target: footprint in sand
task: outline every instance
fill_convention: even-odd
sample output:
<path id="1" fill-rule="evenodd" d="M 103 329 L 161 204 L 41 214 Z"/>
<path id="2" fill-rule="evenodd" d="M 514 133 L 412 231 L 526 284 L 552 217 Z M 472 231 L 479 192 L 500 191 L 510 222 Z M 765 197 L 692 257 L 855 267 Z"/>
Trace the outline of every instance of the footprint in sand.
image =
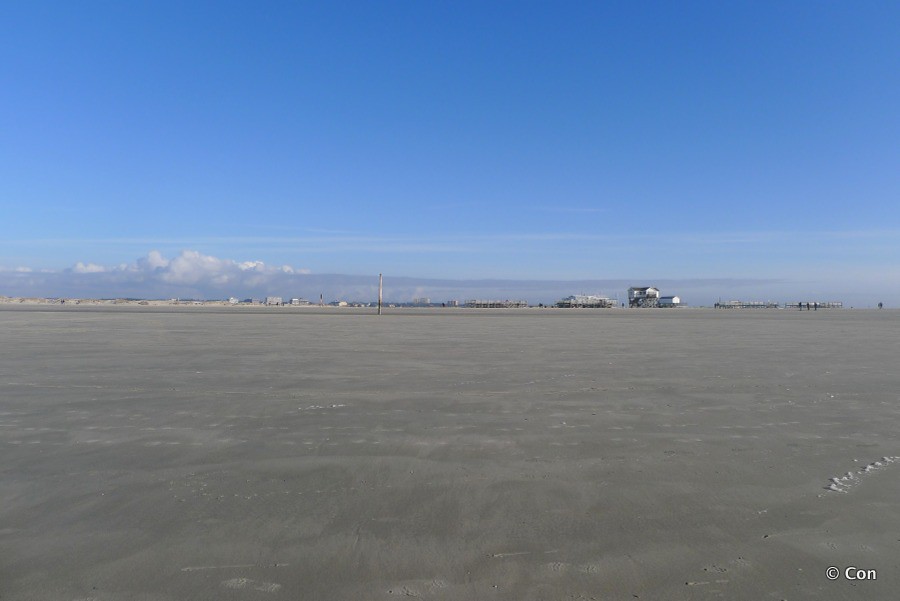
<path id="1" fill-rule="evenodd" d="M 412 597 L 418 597 L 422 595 L 419 590 L 415 588 L 407 586 L 400 586 L 388 590 L 388 594 L 394 595 Z"/>
<path id="2" fill-rule="evenodd" d="M 409 582 L 404 584 L 398 584 L 387 591 L 389 595 L 412 597 L 418 597 L 422 596 L 423 592 L 429 593 L 439 589 L 445 588 L 450 585 L 447 581 L 440 579 L 434 579 L 432 580 L 426 580 Z"/>
<path id="3" fill-rule="evenodd" d="M 836 476 L 829 479 L 829 484 L 823 488 L 832 492 L 847 493 L 853 487 L 857 486 L 861 481 L 861 477 L 867 476 L 884 468 L 893 463 L 900 461 L 900 457 L 894 456 L 884 456 L 878 461 L 873 461 L 859 470 L 846 472 L 844 476 Z"/>
<path id="4" fill-rule="evenodd" d="M 245 589 L 271 593 L 276 592 L 282 588 L 280 584 L 274 583 L 256 581 L 248 578 L 235 578 L 227 580 L 221 582 L 222 586 L 230 589 L 239 590 Z"/>
<path id="5" fill-rule="evenodd" d="M 582 573 L 589 574 L 598 574 L 601 570 L 600 564 L 592 563 L 590 564 L 583 564 L 578 566 L 577 570 Z"/>

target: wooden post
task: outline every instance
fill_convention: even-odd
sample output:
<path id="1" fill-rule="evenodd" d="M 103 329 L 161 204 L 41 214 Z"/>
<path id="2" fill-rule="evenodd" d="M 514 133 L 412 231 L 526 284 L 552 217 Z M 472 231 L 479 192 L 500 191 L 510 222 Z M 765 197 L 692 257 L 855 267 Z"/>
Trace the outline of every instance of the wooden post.
<path id="1" fill-rule="evenodd" d="M 383 275 L 379 273 L 379 280 L 378 303 L 378 315 L 382 315 L 383 293 Z"/>

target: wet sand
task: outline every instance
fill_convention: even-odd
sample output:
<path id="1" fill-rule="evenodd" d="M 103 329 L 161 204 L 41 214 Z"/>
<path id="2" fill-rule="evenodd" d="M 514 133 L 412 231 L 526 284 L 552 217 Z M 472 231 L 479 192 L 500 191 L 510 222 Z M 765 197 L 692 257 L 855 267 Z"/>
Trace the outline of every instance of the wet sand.
<path id="1" fill-rule="evenodd" d="M 900 351 L 900 311 L 530 310 L 397 310 L 378 318 L 370 310 L 9 307 L 0 310 L 0 600 L 387 600 L 405 596 L 452 600 L 603 599 L 896 599 L 900 583 Z M 847 581 L 842 573 L 847 566 L 876 571 L 877 581 Z M 825 578 L 829 565 L 842 569 L 837 582 Z"/>

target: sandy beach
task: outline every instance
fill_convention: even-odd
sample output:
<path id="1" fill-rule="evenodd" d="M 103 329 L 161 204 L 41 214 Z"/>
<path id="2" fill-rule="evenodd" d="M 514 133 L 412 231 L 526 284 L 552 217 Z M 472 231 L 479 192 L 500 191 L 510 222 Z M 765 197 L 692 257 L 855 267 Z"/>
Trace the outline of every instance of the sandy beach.
<path id="1" fill-rule="evenodd" d="M 900 571 L 900 311 L 668 310 L 390 310 L 379 318 L 371 309 L 282 311 L 217 308 L 6 306 L 0 310 L 0 600 L 388 600 L 403 597 L 455 600 L 897 599 Z M 876 580 L 847 580 L 850 566 Z M 834 582 L 825 573 L 832 565 L 840 570 Z"/>

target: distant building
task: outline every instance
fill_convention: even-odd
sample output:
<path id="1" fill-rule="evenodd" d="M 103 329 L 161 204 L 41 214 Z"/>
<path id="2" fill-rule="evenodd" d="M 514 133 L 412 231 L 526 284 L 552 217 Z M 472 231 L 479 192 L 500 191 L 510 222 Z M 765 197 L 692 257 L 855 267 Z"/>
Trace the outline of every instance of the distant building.
<path id="1" fill-rule="evenodd" d="M 459 307 L 460 305 L 460 301 L 458 300 L 450 300 L 445 303 L 447 307 Z"/>
<path id="2" fill-rule="evenodd" d="M 785 306 L 786 309 L 814 310 L 832 308 L 843 308 L 843 303 L 840 301 L 804 301 L 802 302 L 786 303 Z"/>
<path id="3" fill-rule="evenodd" d="M 282 297 L 278 296 L 267 296 L 265 302 L 266 305 L 273 306 L 280 306 L 284 304 Z"/>
<path id="4" fill-rule="evenodd" d="M 659 307 L 660 292 L 658 288 L 652 287 L 632 287 L 628 289 L 628 297 L 629 307 L 634 308 Z"/>
<path id="5" fill-rule="evenodd" d="M 292 298 L 290 302 L 291 306 L 306 306 L 313 305 L 311 301 L 301 298 Z"/>
<path id="6" fill-rule="evenodd" d="M 528 308 L 528 303 L 524 300 L 485 300 L 476 299 L 472 300 L 467 300 L 465 306 L 469 308 Z"/>
<path id="7" fill-rule="evenodd" d="M 422 306 L 426 306 L 431 304 L 431 300 L 427 297 L 422 297 L 424 298 L 415 298 L 412 300 L 412 304 L 415 305 Z"/>
<path id="8" fill-rule="evenodd" d="M 721 301 L 714 304 L 715 308 L 744 309 L 778 309 L 780 305 L 776 302 L 768 301 L 748 301 L 733 300 L 721 302 Z"/>
<path id="9" fill-rule="evenodd" d="M 556 305 L 560 308 L 611 308 L 617 306 L 617 301 L 602 296 L 592 295 L 573 295 L 557 301 Z"/>
<path id="10" fill-rule="evenodd" d="M 683 306 L 680 297 L 676 296 L 664 296 L 659 298 L 658 306 L 662 308 L 673 308 Z"/>

